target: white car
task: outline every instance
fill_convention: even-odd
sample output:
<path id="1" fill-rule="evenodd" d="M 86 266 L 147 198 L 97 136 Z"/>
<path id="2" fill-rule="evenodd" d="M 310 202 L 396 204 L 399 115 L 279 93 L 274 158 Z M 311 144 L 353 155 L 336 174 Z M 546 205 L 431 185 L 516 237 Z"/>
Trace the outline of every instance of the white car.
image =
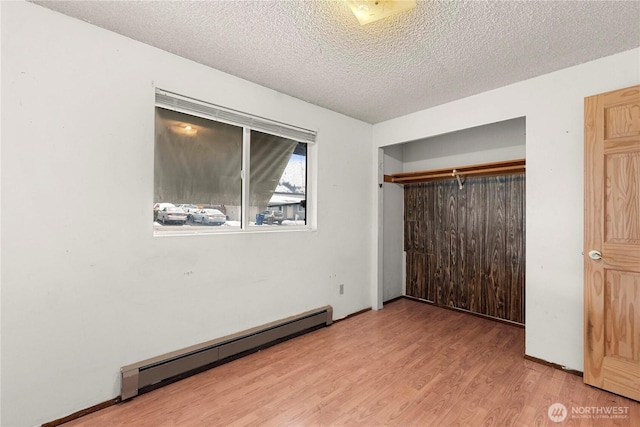
<path id="1" fill-rule="evenodd" d="M 174 207 L 176 206 L 172 203 L 155 203 L 153 207 L 154 212 L 155 211 L 158 211 L 163 209 L 167 207 Z"/>
<path id="2" fill-rule="evenodd" d="M 214 209 L 202 209 L 191 214 L 191 217 L 194 223 L 208 224 L 217 225 L 224 225 L 226 222 L 226 216 L 220 210 Z"/>
<path id="3" fill-rule="evenodd" d="M 184 211 L 187 215 L 187 219 L 190 220 L 193 213 L 201 209 L 197 206 L 192 204 L 181 204 L 177 206 L 183 209 Z"/>
<path id="4" fill-rule="evenodd" d="M 157 221 L 163 224 L 169 223 L 173 223 L 184 224 L 187 220 L 187 214 L 181 208 L 168 206 L 158 211 L 157 217 Z"/>

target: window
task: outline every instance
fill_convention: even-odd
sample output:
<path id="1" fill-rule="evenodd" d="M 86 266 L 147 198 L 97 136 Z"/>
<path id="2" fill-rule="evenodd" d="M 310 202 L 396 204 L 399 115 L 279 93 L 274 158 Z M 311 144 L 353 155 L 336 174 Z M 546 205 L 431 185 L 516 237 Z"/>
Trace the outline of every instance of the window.
<path id="1" fill-rule="evenodd" d="M 306 206 L 308 194 L 307 178 L 308 164 L 308 146 L 316 141 L 314 132 L 229 110 L 157 89 L 155 114 L 154 205 L 153 217 L 155 234 L 188 234 L 226 230 L 274 230 L 307 226 Z"/>

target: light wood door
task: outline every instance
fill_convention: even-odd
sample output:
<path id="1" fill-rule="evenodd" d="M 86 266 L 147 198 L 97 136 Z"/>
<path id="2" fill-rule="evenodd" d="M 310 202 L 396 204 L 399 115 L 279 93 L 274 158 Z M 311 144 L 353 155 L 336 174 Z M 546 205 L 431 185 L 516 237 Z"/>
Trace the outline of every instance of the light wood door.
<path id="1" fill-rule="evenodd" d="M 585 98 L 585 262 L 584 301 L 585 306 L 584 345 L 584 381 L 588 384 L 640 401 L 640 85 L 629 88 Z"/>

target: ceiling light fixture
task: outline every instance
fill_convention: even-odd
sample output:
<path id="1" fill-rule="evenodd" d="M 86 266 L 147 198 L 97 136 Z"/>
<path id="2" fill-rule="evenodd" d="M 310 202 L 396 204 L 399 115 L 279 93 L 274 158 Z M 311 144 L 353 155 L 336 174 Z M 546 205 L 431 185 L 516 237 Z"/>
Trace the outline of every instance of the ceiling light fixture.
<path id="1" fill-rule="evenodd" d="M 417 0 L 345 0 L 360 23 L 361 26 L 396 14 L 413 8 L 417 6 Z"/>
<path id="2" fill-rule="evenodd" d="M 179 124 L 175 125 L 172 125 L 171 128 L 173 132 L 184 135 L 191 136 L 196 136 L 198 132 L 198 128 L 197 130 L 194 126 L 187 124 Z"/>

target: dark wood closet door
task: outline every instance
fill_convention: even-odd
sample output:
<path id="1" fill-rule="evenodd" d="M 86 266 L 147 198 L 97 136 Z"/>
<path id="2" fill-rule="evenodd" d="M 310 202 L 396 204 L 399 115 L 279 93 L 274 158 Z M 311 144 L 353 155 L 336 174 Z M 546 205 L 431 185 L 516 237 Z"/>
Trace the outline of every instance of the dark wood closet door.
<path id="1" fill-rule="evenodd" d="M 406 290 L 407 295 L 427 300 L 437 304 L 524 324 L 525 223 L 524 219 L 525 187 L 525 174 L 493 177 L 468 178 L 460 190 L 457 181 L 451 180 L 405 185 L 405 214 Z"/>

